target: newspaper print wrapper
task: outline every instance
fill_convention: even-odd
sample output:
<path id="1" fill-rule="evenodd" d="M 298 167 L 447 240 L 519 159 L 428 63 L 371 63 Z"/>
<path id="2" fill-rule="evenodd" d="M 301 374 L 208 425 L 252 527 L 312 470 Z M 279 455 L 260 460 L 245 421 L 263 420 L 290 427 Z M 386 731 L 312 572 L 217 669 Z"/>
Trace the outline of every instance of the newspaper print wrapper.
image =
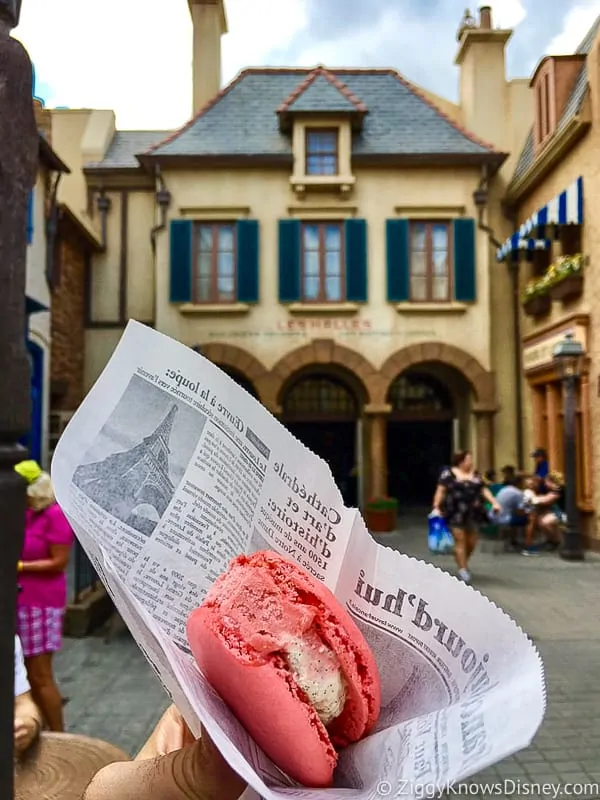
<path id="1" fill-rule="evenodd" d="M 265 408 L 221 370 L 190 349 L 138 323 L 130 322 L 109 363 L 60 439 L 51 467 L 56 495 L 86 553 L 158 677 L 196 735 L 202 724 L 233 769 L 248 782 L 247 798 L 321 800 L 368 800 L 383 797 L 421 798 L 468 777 L 529 745 L 546 712 L 543 664 L 534 646 L 514 622 L 481 594 L 438 569 L 375 543 L 357 510 L 345 508 L 328 466 L 296 440 Z M 186 619 L 234 556 L 268 548 L 290 558 L 325 583 L 352 615 L 374 652 L 382 680 L 382 710 L 376 729 L 368 738 L 341 751 L 332 789 L 298 787 L 258 747 L 197 669 L 185 638 Z"/>

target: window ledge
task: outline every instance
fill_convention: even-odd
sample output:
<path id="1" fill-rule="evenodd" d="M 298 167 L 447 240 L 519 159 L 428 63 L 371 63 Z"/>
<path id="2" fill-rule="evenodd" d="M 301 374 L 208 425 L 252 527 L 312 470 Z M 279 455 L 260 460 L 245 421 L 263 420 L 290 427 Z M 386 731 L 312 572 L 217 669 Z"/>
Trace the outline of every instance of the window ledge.
<path id="1" fill-rule="evenodd" d="M 355 303 L 341 302 L 343 303 L 293 303 L 287 307 L 291 314 L 329 314 L 333 315 L 340 314 L 349 315 L 356 314 L 359 309 L 359 305 Z"/>
<path id="2" fill-rule="evenodd" d="M 300 195 L 304 194 L 308 190 L 328 190 L 337 189 L 343 194 L 347 194 L 351 192 L 356 182 L 356 178 L 350 175 L 341 175 L 303 175 L 290 178 L 290 183 L 295 192 Z"/>
<path id="3" fill-rule="evenodd" d="M 201 304 L 187 303 L 179 306 L 179 311 L 184 314 L 217 315 L 224 314 L 231 315 L 240 314 L 240 315 L 249 313 L 251 306 L 245 303 Z"/>
<path id="4" fill-rule="evenodd" d="M 465 314 L 469 307 L 467 304 L 455 302 L 447 303 L 425 303 L 403 302 L 396 304 L 396 312 L 403 314 L 430 314 L 434 313 L 455 314 Z"/>

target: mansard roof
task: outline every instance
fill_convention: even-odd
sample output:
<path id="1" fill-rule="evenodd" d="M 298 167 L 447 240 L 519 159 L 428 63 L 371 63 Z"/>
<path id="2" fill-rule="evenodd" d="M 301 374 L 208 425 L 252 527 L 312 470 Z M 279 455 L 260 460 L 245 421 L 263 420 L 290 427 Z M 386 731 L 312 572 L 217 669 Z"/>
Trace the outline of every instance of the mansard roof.
<path id="1" fill-rule="evenodd" d="M 499 165 L 506 156 L 449 117 L 417 87 L 393 69 L 330 69 L 320 66 L 315 68 L 252 68 L 243 71 L 182 128 L 174 132 L 117 132 L 104 161 L 87 167 L 97 169 L 126 168 L 141 164 L 148 166 L 158 159 L 183 165 L 184 161 L 209 160 L 219 163 L 258 162 L 291 163 L 293 159 L 291 132 L 281 118 L 294 113 L 311 114 L 348 114 L 353 122 L 360 120 L 361 124 L 353 126 L 352 157 L 356 163 L 379 163 L 394 159 L 423 163 L 480 163 L 487 160 Z"/>

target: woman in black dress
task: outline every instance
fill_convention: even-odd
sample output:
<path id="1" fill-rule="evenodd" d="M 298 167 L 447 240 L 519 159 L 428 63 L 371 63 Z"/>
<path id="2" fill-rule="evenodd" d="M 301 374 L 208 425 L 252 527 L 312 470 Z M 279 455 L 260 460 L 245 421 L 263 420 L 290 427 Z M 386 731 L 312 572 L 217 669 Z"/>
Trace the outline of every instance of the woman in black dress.
<path id="1" fill-rule="evenodd" d="M 454 537 L 455 543 L 455 556 L 459 571 L 459 578 L 468 583 L 471 578 L 468 568 L 468 561 L 476 547 L 479 525 L 486 520 L 486 502 L 490 504 L 494 511 L 501 511 L 498 503 L 487 487 L 483 478 L 474 468 L 472 454 L 468 451 L 460 451 L 453 456 L 451 468 L 443 470 L 439 478 L 433 504 L 435 510 L 446 519 Z"/>

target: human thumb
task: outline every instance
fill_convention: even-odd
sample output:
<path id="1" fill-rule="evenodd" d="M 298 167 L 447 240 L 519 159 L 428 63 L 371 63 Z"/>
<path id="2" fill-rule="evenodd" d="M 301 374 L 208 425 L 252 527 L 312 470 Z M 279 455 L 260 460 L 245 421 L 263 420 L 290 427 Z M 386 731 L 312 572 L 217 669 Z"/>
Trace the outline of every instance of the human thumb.
<path id="1" fill-rule="evenodd" d="M 111 764 L 99 772 L 86 791 L 83 800 L 238 800 L 247 786 L 227 764 L 207 735 L 204 733 L 198 741 L 178 751 L 150 760 Z"/>

